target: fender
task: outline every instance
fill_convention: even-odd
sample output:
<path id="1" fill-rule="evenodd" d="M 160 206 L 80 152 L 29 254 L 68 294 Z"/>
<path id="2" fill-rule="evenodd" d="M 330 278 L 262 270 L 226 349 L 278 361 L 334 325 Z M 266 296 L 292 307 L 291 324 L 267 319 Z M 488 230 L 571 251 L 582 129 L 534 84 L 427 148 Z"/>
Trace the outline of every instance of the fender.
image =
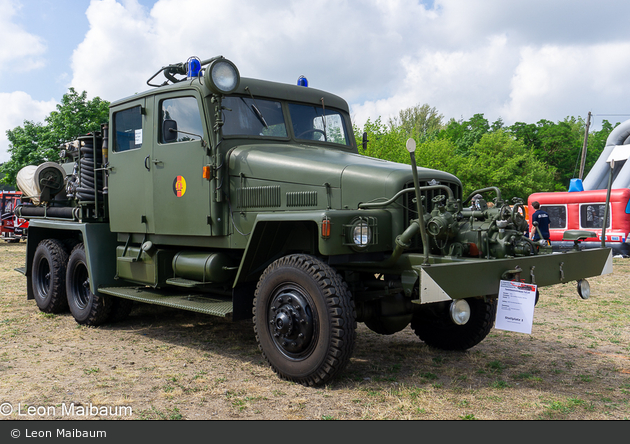
<path id="1" fill-rule="evenodd" d="M 379 236 L 378 232 L 390 234 L 391 230 L 391 212 L 384 210 L 319 210 L 306 212 L 258 213 L 234 282 L 234 287 L 244 282 L 255 281 L 268 265 L 276 259 L 291 252 L 299 252 L 323 256 L 357 254 L 350 245 L 349 230 L 353 221 L 361 217 L 370 219 L 374 229 L 374 242 L 365 251 L 371 253 L 392 250 L 392 241 L 389 236 Z M 330 224 L 330 235 L 322 236 L 322 223 L 326 219 Z M 346 241 L 338 242 L 345 237 Z"/>
<path id="2" fill-rule="evenodd" d="M 29 229 L 29 235 L 27 239 L 26 266 L 24 272 L 25 276 L 30 277 L 32 272 L 32 263 L 36 248 L 43 239 L 52 238 L 61 240 L 68 239 L 78 239 L 84 243 L 91 291 L 96 294 L 100 286 L 121 286 L 120 282 L 115 280 L 116 270 L 116 235 L 111 232 L 107 223 L 82 223 L 45 219 L 31 219 Z M 33 299 L 32 290 L 29 285 L 28 299 Z"/>

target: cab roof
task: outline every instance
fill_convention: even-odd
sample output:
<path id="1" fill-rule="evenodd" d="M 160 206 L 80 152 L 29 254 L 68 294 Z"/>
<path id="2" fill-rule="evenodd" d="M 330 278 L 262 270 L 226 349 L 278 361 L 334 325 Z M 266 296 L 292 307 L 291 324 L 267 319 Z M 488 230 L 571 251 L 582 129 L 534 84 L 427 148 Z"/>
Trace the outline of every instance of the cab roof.
<path id="1" fill-rule="evenodd" d="M 329 107 L 338 109 L 349 113 L 349 107 L 347 103 L 343 98 L 328 92 L 314 88 L 306 87 L 283 83 L 251 78 L 241 78 L 238 88 L 232 94 L 245 95 L 249 96 L 251 94 L 256 98 L 263 98 L 314 104 L 322 107 L 322 98 L 324 107 Z M 202 95 L 206 96 L 211 94 L 210 90 L 203 85 L 203 78 L 199 77 L 192 80 L 184 80 L 179 82 L 158 87 L 112 102 L 110 107 L 115 107 L 126 102 L 168 91 L 173 91 L 194 88 L 198 89 Z"/>

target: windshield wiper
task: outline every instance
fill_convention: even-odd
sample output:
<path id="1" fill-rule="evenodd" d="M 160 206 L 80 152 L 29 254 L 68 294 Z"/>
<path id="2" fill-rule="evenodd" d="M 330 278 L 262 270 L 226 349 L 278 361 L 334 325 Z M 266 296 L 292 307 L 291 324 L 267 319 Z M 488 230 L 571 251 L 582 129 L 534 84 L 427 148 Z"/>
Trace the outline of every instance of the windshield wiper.
<path id="1" fill-rule="evenodd" d="M 324 135 L 326 138 L 326 118 L 325 116 L 326 114 L 324 101 L 324 97 L 322 97 L 321 100 L 323 113 L 322 117 L 322 121 L 324 130 Z"/>
<path id="2" fill-rule="evenodd" d="M 254 114 L 263 125 L 264 127 L 268 129 L 269 127 L 262 113 L 258 108 L 256 105 L 256 102 L 252 93 L 248 86 L 244 88 L 249 93 L 251 98 L 254 103 L 251 105 L 251 109 Z"/>
<path id="3" fill-rule="evenodd" d="M 268 129 L 269 127 L 261 112 L 256 106 L 257 105 L 253 104 L 252 103 L 251 108 L 258 119 L 264 126 L 264 127 Z"/>

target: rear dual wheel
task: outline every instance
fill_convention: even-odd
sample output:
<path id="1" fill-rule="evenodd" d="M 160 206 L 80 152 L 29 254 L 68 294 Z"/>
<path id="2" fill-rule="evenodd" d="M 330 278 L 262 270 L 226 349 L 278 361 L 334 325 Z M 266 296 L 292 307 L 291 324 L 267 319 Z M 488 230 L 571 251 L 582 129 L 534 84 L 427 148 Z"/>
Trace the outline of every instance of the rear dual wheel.
<path id="1" fill-rule="evenodd" d="M 86 256 L 83 242 L 75 246 L 70 255 L 68 263 L 66 283 L 66 289 L 68 300 L 68 304 L 71 312 L 77 323 L 84 325 L 95 326 L 100 325 L 106 321 L 110 314 L 112 309 L 112 304 L 110 299 L 102 295 L 96 295 L 91 291 Z"/>
<path id="2" fill-rule="evenodd" d="M 40 242 L 35 251 L 32 263 L 32 272 L 29 278 L 35 301 L 40 311 L 47 313 L 60 313 L 68 309 L 68 305 L 66 295 L 66 270 L 68 259 L 68 255 L 62 242 L 56 239 L 45 239 Z"/>
<path id="3" fill-rule="evenodd" d="M 80 243 L 73 248 L 68 261 L 66 287 L 69 309 L 78 324 L 92 326 L 97 326 L 107 322 L 119 322 L 128 316 L 133 306 L 133 301 L 101 294 L 94 294 L 90 288 L 89 275 L 84 245 Z"/>
<path id="4" fill-rule="evenodd" d="M 117 322 L 126 318 L 132 309 L 133 301 L 121 298 L 93 294 L 89 285 L 89 276 L 84 245 L 75 239 L 45 239 L 38 244 L 33 257 L 31 274 L 28 278 L 37 305 L 40 311 L 47 313 L 61 313 L 69 309 L 78 323 L 84 325 L 100 325 L 106 321 Z M 69 256 L 67 250 L 71 251 Z"/>

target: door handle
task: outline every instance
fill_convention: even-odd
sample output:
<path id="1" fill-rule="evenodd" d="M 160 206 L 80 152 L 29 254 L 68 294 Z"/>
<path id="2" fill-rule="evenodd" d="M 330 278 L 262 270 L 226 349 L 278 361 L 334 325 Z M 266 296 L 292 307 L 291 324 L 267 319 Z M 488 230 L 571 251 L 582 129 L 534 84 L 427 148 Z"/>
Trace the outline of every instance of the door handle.
<path id="1" fill-rule="evenodd" d="M 146 156 L 144 160 L 144 165 L 148 172 L 149 170 L 150 172 L 150 166 L 149 159 L 150 161 L 150 156 Z"/>
<path id="2" fill-rule="evenodd" d="M 152 163 L 156 165 L 160 164 L 164 164 L 164 162 L 160 160 L 156 159 L 151 162 L 154 162 Z"/>

